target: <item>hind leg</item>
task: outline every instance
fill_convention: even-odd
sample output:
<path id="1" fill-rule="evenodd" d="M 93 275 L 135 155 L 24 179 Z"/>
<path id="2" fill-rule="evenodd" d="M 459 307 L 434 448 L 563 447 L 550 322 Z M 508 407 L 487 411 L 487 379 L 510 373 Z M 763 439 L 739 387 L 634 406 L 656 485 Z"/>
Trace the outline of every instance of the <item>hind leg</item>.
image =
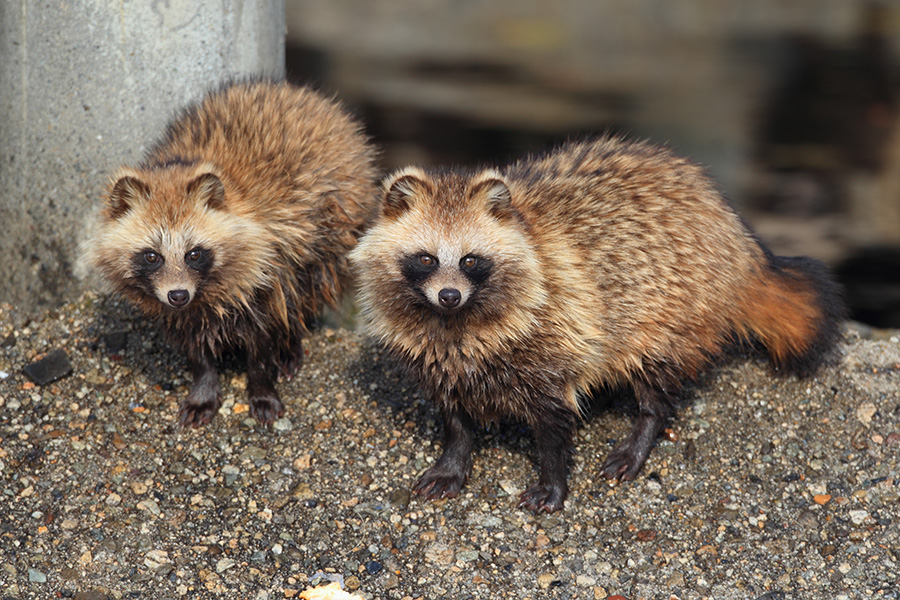
<path id="1" fill-rule="evenodd" d="M 413 486 L 414 493 L 433 499 L 456 497 L 470 475 L 472 466 L 473 434 L 474 427 L 470 418 L 459 410 L 443 409 L 443 416 L 445 437 L 443 453 L 435 465 L 427 470 Z"/>
<path id="2" fill-rule="evenodd" d="M 539 453 L 540 473 L 538 482 L 521 494 L 519 504 L 537 513 L 551 513 L 562 508 L 568 494 L 567 479 L 567 460 L 572 448 L 572 441 L 576 424 L 576 414 L 572 411 L 559 406 L 545 415 L 541 422 L 532 424 Z"/>
<path id="3" fill-rule="evenodd" d="M 635 384 L 635 394 L 638 405 L 638 415 L 630 433 L 625 440 L 613 449 L 601 467 L 600 474 L 607 479 L 633 480 L 646 461 L 658 435 L 662 430 L 673 410 L 671 392 L 656 388 L 645 382 L 641 381 Z"/>
<path id="4" fill-rule="evenodd" d="M 215 362 L 211 357 L 201 353 L 190 353 L 188 357 L 193 376 L 193 383 L 190 393 L 181 403 L 178 414 L 178 420 L 182 428 L 197 428 L 210 422 L 217 412 L 221 404 L 221 395 Z"/>
<path id="5" fill-rule="evenodd" d="M 277 370 L 271 363 L 270 359 L 262 357 L 256 351 L 248 351 L 247 362 L 248 384 L 248 400 L 250 408 L 250 414 L 261 424 L 265 426 L 270 425 L 284 414 L 284 406 L 279 397 L 274 385 L 274 376 Z"/>

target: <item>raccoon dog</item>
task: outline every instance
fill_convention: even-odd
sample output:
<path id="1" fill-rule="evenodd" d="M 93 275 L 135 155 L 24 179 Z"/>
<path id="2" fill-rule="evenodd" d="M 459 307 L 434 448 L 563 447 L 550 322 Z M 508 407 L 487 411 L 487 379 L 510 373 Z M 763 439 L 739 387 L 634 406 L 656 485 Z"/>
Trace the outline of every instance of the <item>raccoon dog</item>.
<path id="1" fill-rule="evenodd" d="M 179 422 L 186 427 L 198 427 L 212 420 L 221 403 L 216 364 L 225 352 L 246 356 L 250 413 L 264 425 L 283 415 L 284 408 L 273 384 L 278 373 L 290 377 L 300 367 L 303 355 L 302 340 L 310 320 L 325 306 L 334 306 L 341 296 L 349 270 L 346 256 L 376 209 L 374 152 L 357 123 L 336 103 L 313 91 L 281 82 L 254 81 L 228 85 L 183 110 L 170 124 L 164 138 L 149 151 L 141 165 L 121 169 L 111 181 L 97 235 L 88 247 L 88 258 L 107 282 L 148 316 L 161 321 L 171 340 L 185 350 L 194 378 L 192 389 L 179 408 Z"/>
<path id="2" fill-rule="evenodd" d="M 606 479 L 634 479 L 671 412 L 682 382 L 689 380 L 732 340 L 755 339 L 765 346 L 777 371 L 802 374 L 811 371 L 839 336 L 840 303 L 837 291 L 822 264 L 810 259 L 776 257 L 763 248 L 698 167 L 663 148 L 611 138 L 569 143 L 546 155 L 527 158 L 501 170 L 472 171 L 404 169 L 386 178 L 382 214 L 350 255 L 360 282 L 360 299 L 370 332 L 395 354 L 418 385 L 438 406 L 444 418 L 445 440 L 443 455 L 415 484 L 415 492 L 431 498 L 456 496 L 471 472 L 474 427 L 508 416 L 522 419 L 532 426 L 539 452 L 540 479 L 521 495 L 520 504 L 538 513 L 561 509 L 567 495 L 566 466 L 579 413 L 579 397 L 596 387 L 626 385 L 634 389 L 638 412 L 632 431 L 610 454 L 599 470 Z"/>

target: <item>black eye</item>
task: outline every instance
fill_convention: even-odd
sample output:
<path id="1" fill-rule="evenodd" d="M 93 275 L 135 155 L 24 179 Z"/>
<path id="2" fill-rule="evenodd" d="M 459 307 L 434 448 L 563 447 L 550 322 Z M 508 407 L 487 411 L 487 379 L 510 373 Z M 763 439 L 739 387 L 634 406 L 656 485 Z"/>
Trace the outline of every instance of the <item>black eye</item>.
<path id="1" fill-rule="evenodd" d="M 193 270 L 205 275 L 209 272 L 213 265 L 214 257 L 214 252 L 210 249 L 198 246 L 190 250 L 184 255 L 184 259 L 187 266 Z"/>
<path id="2" fill-rule="evenodd" d="M 427 254 L 423 254 L 418 257 L 419 261 L 423 266 L 427 267 L 431 267 L 436 266 L 438 262 L 437 258 Z"/>
<path id="3" fill-rule="evenodd" d="M 460 260 L 460 269 L 470 281 L 477 285 L 483 284 L 489 277 L 493 268 L 493 262 L 490 258 L 476 255 L 467 255 Z"/>
<path id="4" fill-rule="evenodd" d="M 148 251 L 143 254 L 143 258 L 146 263 L 152 265 L 159 263 L 161 259 L 160 255 L 152 251 Z"/>

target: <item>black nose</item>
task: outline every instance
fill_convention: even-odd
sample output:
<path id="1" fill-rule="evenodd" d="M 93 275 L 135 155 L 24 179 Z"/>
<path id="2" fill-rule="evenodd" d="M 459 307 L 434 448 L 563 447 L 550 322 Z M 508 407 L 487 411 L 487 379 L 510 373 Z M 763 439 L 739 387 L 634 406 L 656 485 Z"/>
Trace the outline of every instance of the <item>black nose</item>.
<path id="1" fill-rule="evenodd" d="M 440 305 L 444 308 L 453 308 L 459 305 L 461 298 L 461 293 L 455 289 L 446 288 L 439 291 L 438 297 Z"/>
<path id="2" fill-rule="evenodd" d="M 167 293 L 167 297 L 170 304 L 174 307 L 180 307 L 184 306 L 189 302 L 190 298 L 190 293 L 186 290 L 172 290 Z"/>

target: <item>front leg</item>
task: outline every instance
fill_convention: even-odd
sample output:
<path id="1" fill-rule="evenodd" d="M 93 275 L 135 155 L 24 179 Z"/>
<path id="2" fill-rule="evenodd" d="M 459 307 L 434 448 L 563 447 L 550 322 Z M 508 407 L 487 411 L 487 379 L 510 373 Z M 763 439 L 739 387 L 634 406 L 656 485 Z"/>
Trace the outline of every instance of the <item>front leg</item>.
<path id="1" fill-rule="evenodd" d="M 538 447 L 540 468 L 539 481 L 521 494 L 519 504 L 537 513 L 551 513 L 562 508 L 568 494 L 567 477 L 567 461 L 572 448 L 572 441 L 576 425 L 576 415 L 572 410 L 560 406 L 554 403 L 553 408 L 543 413 L 541 419 L 532 425 Z"/>
<path id="2" fill-rule="evenodd" d="M 190 427 L 197 428 L 210 422 L 217 412 L 221 404 L 221 393 L 214 359 L 204 352 L 189 353 L 188 358 L 193 376 L 193 384 L 190 392 L 180 405 L 178 419 L 181 427 L 186 428 Z"/>
<path id="3" fill-rule="evenodd" d="M 414 493 L 433 499 L 449 498 L 456 497 L 470 475 L 472 466 L 473 434 L 473 424 L 471 418 L 457 410 L 445 408 L 443 414 L 445 436 L 443 453 L 435 465 L 427 470 L 413 486 Z"/>
<path id="4" fill-rule="evenodd" d="M 271 359 L 266 359 L 254 351 L 248 351 L 247 356 L 248 388 L 248 400 L 250 408 L 250 414 L 262 425 L 269 426 L 277 419 L 283 416 L 285 411 L 274 385 L 274 376 L 277 370 Z"/>

